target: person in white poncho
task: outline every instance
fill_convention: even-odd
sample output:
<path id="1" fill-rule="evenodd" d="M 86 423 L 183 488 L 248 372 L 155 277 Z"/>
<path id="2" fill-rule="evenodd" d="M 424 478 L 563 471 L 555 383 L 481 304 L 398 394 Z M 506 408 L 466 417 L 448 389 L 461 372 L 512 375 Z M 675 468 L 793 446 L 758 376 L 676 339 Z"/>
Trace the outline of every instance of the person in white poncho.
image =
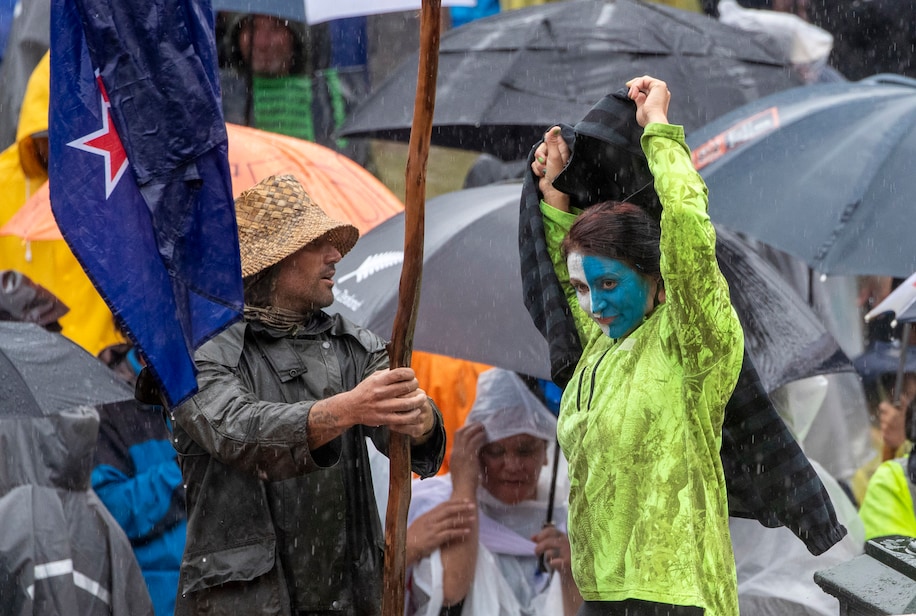
<path id="1" fill-rule="evenodd" d="M 565 468 L 561 468 L 553 505 L 553 524 L 546 524 L 552 472 L 546 465 L 556 441 L 556 419 L 514 372 L 494 368 L 479 375 L 476 399 L 463 427 L 455 432 L 449 475 L 414 482 L 408 521 L 407 549 L 409 598 L 408 615 L 523 616 L 574 614 L 582 601 L 570 570 L 569 542 L 565 532 L 567 487 Z M 542 555 L 547 571 L 539 570 L 539 559 Z"/>

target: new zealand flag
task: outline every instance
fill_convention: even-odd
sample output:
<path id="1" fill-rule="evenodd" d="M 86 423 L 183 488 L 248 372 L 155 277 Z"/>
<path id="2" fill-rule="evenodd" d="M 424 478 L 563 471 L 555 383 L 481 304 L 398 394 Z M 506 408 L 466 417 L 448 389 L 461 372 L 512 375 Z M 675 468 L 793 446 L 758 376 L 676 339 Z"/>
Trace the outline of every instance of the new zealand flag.
<path id="1" fill-rule="evenodd" d="M 51 31 L 50 161 L 49 166 L 51 206 L 63 236 L 123 329 L 139 348 L 169 404 L 175 405 L 196 391 L 193 350 L 240 317 L 243 302 L 239 251 L 227 151 L 227 137 L 220 104 L 212 9 L 208 0 L 52 0 Z"/>

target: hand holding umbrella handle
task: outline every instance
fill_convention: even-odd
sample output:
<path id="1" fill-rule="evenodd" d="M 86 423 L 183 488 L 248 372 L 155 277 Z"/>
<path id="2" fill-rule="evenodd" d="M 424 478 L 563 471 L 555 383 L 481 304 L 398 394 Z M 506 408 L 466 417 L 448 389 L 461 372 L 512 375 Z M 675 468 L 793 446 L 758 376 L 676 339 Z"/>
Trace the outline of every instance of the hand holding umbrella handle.
<path id="1" fill-rule="evenodd" d="M 547 563 L 548 553 L 544 552 L 538 556 L 538 564 L 537 569 L 539 573 L 546 573 L 551 572 L 551 570 Z M 553 522 L 546 522 L 542 528 L 546 528 L 554 526 Z"/>
<path id="2" fill-rule="evenodd" d="M 911 324 L 908 322 L 903 324 L 900 358 L 896 375 L 894 393 L 892 402 L 893 406 L 899 408 L 902 400 L 901 396 L 903 392 L 908 342 L 910 336 Z M 885 440 L 882 447 L 882 462 L 895 458 L 898 449 Z M 882 399 L 886 399 L 889 397 L 883 392 Z M 906 433 L 906 438 L 910 438 L 910 434 Z"/>
<path id="3" fill-rule="evenodd" d="M 554 504 L 556 489 L 556 485 L 560 455 L 560 447 L 558 441 L 554 442 L 554 453 L 552 467 L 552 473 L 548 497 L 546 520 L 543 528 L 554 526 Z M 538 561 L 538 572 L 545 573 L 549 571 L 546 561 L 546 554 L 540 554 Z"/>

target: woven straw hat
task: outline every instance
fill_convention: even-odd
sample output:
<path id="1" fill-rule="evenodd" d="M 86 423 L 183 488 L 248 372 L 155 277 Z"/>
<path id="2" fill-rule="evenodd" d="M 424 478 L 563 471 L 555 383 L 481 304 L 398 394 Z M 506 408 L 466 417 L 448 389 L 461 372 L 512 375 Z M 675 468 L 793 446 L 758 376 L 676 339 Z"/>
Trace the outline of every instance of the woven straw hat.
<path id="1" fill-rule="evenodd" d="M 247 277 L 257 273 L 291 255 L 316 239 L 326 236 L 342 255 L 347 254 L 356 243 L 359 233 L 355 226 L 330 218 L 314 203 L 294 176 L 288 174 L 268 177 L 244 192 L 234 201 L 238 225 L 242 271 L 242 276 Z"/>

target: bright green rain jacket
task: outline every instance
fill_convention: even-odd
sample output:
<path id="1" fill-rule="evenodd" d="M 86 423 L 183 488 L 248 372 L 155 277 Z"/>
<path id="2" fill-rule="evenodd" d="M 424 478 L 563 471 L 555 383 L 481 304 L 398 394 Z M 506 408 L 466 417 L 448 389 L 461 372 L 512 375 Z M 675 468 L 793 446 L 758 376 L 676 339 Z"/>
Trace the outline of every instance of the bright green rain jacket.
<path id="1" fill-rule="evenodd" d="M 583 597 L 590 601 L 618 601 L 628 598 L 705 608 L 707 616 L 734 616 L 738 614 L 736 573 L 730 539 L 725 481 L 719 455 L 725 406 L 735 386 L 742 362 L 743 333 L 715 257 L 715 232 L 707 214 L 707 189 L 692 163 L 681 126 L 650 123 L 641 139 L 662 205 L 661 266 L 667 299 L 627 338 L 615 340 L 606 336 L 579 306 L 564 263 L 559 256 L 559 243 L 576 217 L 542 204 L 548 247 L 575 318 L 584 351 L 562 400 L 558 437 L 568 463 L 571 487 L 569 521 L 573 573 Z"/>

